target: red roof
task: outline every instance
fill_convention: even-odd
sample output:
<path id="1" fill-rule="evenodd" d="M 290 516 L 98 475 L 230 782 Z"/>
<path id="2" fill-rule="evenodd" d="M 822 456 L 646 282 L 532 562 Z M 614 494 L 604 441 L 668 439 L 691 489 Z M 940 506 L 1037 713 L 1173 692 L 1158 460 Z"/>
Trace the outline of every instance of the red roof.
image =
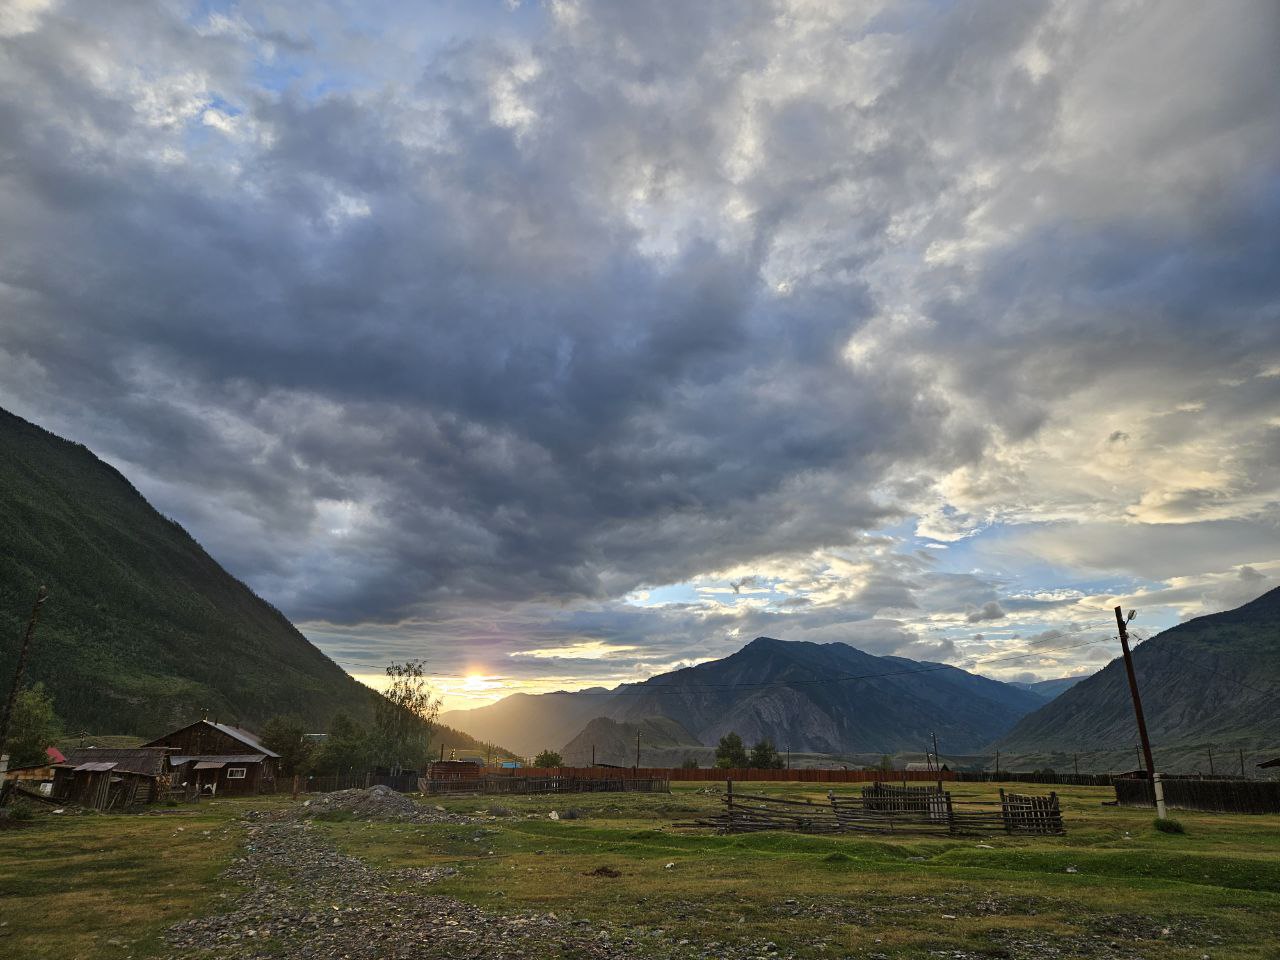
<path id="1" fill-rule="evenodd" d="M 46 749 L 45 753 L 53 763 L 66 763 L 66 758 L 56 746 L 51 746 Z"/>

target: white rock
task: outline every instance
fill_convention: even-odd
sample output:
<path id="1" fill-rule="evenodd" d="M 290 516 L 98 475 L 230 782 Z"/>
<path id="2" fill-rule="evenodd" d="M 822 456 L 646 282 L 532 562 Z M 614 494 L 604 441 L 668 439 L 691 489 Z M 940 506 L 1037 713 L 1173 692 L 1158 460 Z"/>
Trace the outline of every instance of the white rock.
<path id="1" fill-rule="evenodd" d="M 560 818 L 557 812 L 553 810 L 548 814 L 548 818 L 554 821 L 558 821 Z"/>

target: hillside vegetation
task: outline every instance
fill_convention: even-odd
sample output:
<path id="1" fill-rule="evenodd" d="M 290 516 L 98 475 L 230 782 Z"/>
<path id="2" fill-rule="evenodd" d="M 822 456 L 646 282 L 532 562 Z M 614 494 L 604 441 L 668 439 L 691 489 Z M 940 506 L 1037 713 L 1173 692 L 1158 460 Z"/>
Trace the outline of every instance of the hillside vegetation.
<path id="1" fill-rule="evenodd" d="M 150 735 L 199 717 L 201 712 L 253 727 L 275 713 L 295 714 L 320 731 L 339 708 L 360 718 L 370 717 L 374 695 L 313 646 L 283 615 L 217 564 L 181 526 L 159 514 L 119 472 L 85 449 L 4 411 L 0 413 L 0 676 L 11 677 L 21 636 L 39 583 L 50 588 L 29 662 L 28 679 L 45 683 L 70 734 L 81 732 Z"/>
<path id="2" fill-rule="evenodd" d="M 1157 750 L 1214 743 L 1224 754 L 1229 750 L 1275 749 L 1280 743 L 1280 588 L 1236 609 L 1193 619 L 1168 629 L 1136 647 L 1133 657 L 1150 737 Z M 1119 657 L 1102 670 L 1072 687 L 1048 704 L 1021 720 L 998 745 L 1008 754 L 1042 754 L 1047 751 L 1127 750 L 1130 757 L 1136 736 L 1134 714 L 1123 662 Z"/>

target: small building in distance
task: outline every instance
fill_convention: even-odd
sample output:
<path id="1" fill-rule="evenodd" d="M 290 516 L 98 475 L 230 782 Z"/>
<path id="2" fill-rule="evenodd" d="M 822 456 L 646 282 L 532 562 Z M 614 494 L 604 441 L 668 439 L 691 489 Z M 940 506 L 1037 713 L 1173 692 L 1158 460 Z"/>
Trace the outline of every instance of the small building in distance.
<path id="1" fill-rule="evenodd" d="M 276 786 L 276 765 L 279 755 L 265 747 L 255 734 L 236 726 L 203 719 L 151 741 L 147 746 L 168 749 L 172 786 L 188 793 L 197 792 L 202 795 L 243 795 L 274 791 Z"/>
<path id="2" fill-rule="evenodd" d="M 21 783 L 25 789 L 48 795 L 50 793 L 55 774 L 55 768 L 57 764 L 66 762 L 66 758 L 56 746 L 51 746 L 45 749 L 45 758 L 43 762 L 17 767 L 10 767 L 0 781 L 0 789 L 6 783 Z"/>
<path id="3" fill-rule="evenodd" d="M 908 772 L 949 772 L 951 767 L 944 761 L 940 768 L 929 762 L 913 761 L 905 764 L 904 770 Z"/>
<path id="4" fill-rule="evenodd" d="M 99 810 L 120 809 L 157 800 L 168 787 L 167 750 L 159 747 L 114 748 L 72 748 L 63 763 L 55 764 L 51 795 L 54 799 Z"/>

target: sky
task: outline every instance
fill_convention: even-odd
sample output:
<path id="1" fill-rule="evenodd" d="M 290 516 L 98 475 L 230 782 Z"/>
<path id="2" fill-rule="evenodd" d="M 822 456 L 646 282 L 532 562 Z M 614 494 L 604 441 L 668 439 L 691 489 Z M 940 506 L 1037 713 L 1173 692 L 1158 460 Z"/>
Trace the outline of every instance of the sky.
<path id="1" fill-rule="evenodd" d="M 387 662 L 422 657 L 448 707 L 475 706 L 511 692 L 607 685 L 726 655 L 756 636 L 832 642 L 1024 680 L 1090 673 L 1117 654 L 1111 606 L 1137 607 L 1140 635 L 1254 598 L 1280 581 L 1280 6 L 1259 2 L 823 2 L 816 0 L 221 2 L 2 0 L 0 21 L 0 406 L 91 447 L 356 677 L 375 679 Z"/>

